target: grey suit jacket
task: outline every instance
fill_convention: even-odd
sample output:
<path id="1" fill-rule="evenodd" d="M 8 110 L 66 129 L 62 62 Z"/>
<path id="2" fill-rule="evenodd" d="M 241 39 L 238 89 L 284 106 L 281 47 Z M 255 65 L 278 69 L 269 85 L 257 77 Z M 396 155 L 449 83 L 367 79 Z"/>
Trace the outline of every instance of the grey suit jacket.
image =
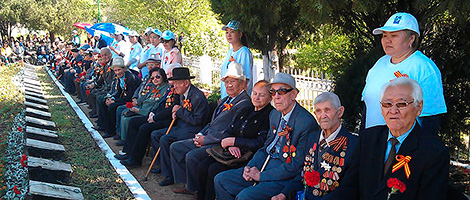
<path id="1" fill-rule="evenodd" d="M 292 132 L 290 133 L 291 145 L 296 146 L 295 157 L 291 156 L 291 162 L 287 163 L 285 158 L 282 155 L 283 154 L 282 149 L 288 140 L 285 139 L 281 140 L 281 148 L 280 157 L 276 159 L 271 158 L 269 162 L 275 163 L 279 163 L 279 165 L 267 165 L 266 169 L 260 174 L 260 182 L 267 181 L 273 181 L 288 180 L 295 177 L 301 170 L 305 155 L 305 145 L 308 135 L 320 130 L 319 126 L 314 118 L 307 110 L 297 103 L 286 125 L 292 128 Z M 268 138 L 266 141 L 264 146 L 256 152 L 254 156 L 250 161 L 247 166 L 251 167 L 256 166 L 260 171 L 268 155 L 266 151 L 267 147 L 273 142 L 277 134 L 276 130 L 280 122 L 282 115 L 278 110 L 273 110 L 270 115 L 270 128 L 268 134 Z"/>
<path id="2" fill-rule="evenodd" d="M 247 94 L 245 90 L 234 99 L 232 101 L 233 107 L 230 109 L 222 112 L 216 116 L 216 114 L 220 107 L 224 106 L 224 102 L 226 101 L 228 97 L 221 100 L 221 101 L 214 111 L 212 116 L 212 120 L 206 127 L 205 125 L 204 129 L 200 132 L 205 135 L 204 140 L 204 145 L 219 143 L 222 139 L 229 136 L 225 130 L 228 129 L 233 120 L 240 117 L 244 113 L 249 112 L 254 109 L 250 98 Z"/>

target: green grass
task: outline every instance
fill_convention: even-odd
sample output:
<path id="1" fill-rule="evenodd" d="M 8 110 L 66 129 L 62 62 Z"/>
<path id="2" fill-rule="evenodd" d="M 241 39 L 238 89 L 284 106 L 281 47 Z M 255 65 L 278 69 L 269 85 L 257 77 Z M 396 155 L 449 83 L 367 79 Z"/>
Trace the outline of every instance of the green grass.
<path id="1" fill-rule="evenodd" d="M 14 116 L 18 114 L 23 108 L 22 104 L 24 100 L 24 96 L 16 86 L 12 82 L 12 77 L 16 75 L 24 65 L 20 64 L 11 64 L 7 66 L 5 65 L 0 65 L 0 196 L 4 196 L 6 187 L 5 182 L 7 177 L 4 177 L 6 161 L 4 155 L 5 157 L 5 149 L 7 145 L 7 140 L 6 142 L 7 135 L 10 131 Z"/>
<path id="2" fill-rule="evenodd" d="M 45 89 L 43 91 L 48 95 L 47 98 L 52 118 L 56 125 L 59 136 L 59 142 L 66 148 L 66 162 L 72 165 L 73 172 L 70 180 L 69 185 L 81 188 L 83 194 L 86 199 L 94 200 L 103 199 L 134 199 L 133 195 L 128 189 L 123 181 L 114 170 L 107 159 L 104 154 L 95 143 L 90 134 L 85 128 L 83 124 L 66 100 L 61 94 L 59 90 L 45 71 L 43 67 L 38 71 L 38 75 Z"/>

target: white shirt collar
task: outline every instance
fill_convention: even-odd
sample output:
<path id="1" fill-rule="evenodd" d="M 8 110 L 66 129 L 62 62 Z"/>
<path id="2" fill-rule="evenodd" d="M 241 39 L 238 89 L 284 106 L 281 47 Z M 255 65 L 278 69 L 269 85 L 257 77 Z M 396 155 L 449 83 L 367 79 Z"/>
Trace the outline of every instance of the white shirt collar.
<path id="1" fill-rule="evenodd" d="M 329 136 L 327 136 L 329 137 L 325 139 L 327 143 L 328 147 L 329 146 L 329 142 L 333 141 L 337 136 L 342 127 L 341 123 L 340 126 Z M 323 140 L 324 138 L 324 134 L 323 136 L 324 131 L 322 130 L 320 135 L 319 142 Z"/>
<path id="2" fill-rule="evenodd" d="M 191 87 L 191 85 L 190 85 L 183 95 L 184 95 L 183 99 L 187 99 L 188 97 L 189 91 Z"/>
<path id="3" fill-rule="evenodd" d="M 282 116 L 282 118 L 287 122 L 285 123 L 289 122 L 290 117 L 292 113 L 295 108 L 297 103 L 295 103 L 290 112 L 285 115 Z"/>

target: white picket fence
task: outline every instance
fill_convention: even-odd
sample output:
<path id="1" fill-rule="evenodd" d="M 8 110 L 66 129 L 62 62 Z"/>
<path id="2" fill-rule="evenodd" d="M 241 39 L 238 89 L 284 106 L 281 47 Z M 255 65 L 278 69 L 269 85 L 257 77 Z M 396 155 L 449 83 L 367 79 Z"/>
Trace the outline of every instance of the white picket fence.
<path id="1" fill-rule="evenodd" d="M 290 68 L 285 68 L 282 72 L 290 74 L 296 79 L 296 84 L 300 94 L 297 97 L 297 101 L 309 111 L 313 111 L 313 101 L 320 93 L 333 90 L 334 86 L 331 75 L 327 75 L 327 74 L 310 70 L 302 70 Z M 183 61 L 184 66 L 190 68 L 191 74 L 197 77 L 192 81 L 194 82 L 209 86 L 220 85 L 220 67 L 223 60 L 215 60 L 206 55 L 201 57 L 185 57 Z M 255 78 L 254 83 L 261 77 L 263 77 L 262 72 L 259 68 L 263 65 L 259 61 L 255 63 L 253 72 Z"/>

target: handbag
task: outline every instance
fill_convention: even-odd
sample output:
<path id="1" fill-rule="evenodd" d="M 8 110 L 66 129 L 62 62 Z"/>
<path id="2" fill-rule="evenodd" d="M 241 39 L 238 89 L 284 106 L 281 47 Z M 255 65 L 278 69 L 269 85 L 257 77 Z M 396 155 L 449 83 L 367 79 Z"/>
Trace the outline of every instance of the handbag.
<path id="1" fill-rule="evenodd" d="M 226 149 L 222 148 L 220 144 L 216 145 L 215 145 L 210 148 L 206 149 L 206 152 L 217 161 L 220 163 L 225 165 L 234 167 L 243 162 L 250 160 L 253 155 L 253 151 L 245 150 L 241 149 L 241 154 L 242 154 L 240 158 L 237 158 L 230 153 L 228 149 Z"/>

